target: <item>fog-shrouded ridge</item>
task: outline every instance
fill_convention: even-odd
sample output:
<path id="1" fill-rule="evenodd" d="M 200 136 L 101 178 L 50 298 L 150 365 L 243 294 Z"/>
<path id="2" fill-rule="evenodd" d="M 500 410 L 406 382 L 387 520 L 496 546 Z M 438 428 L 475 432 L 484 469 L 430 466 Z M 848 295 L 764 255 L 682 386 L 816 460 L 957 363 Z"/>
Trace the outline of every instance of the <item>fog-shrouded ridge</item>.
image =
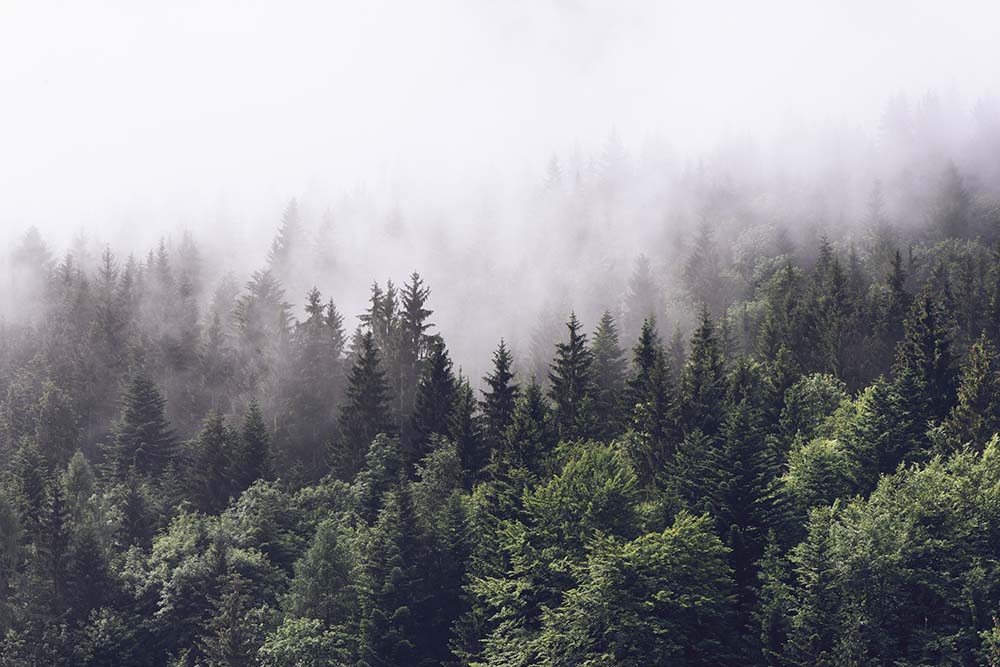
<path id="1" fill-rule="evenodd" d="M 59 260 L 68 252 L 96 258 L 107 244 L 122 258 L 143 255 L 163 238 L 174 249 L 189 231 L 205 259 L 206 294 L 230 271 L 240 284 L 261 266 L 289 199 L 297 199 L 302 226 L 294 275 L 285 276 L 288 299 L 301 311 L 307 289 L 316 284 L 351 318 L 361 312 L 366 286 L 418 270 L 426 277 L 458 360 L 476 370 L 499 333 L 526 351 L 537 314 L 561 317 L 574 308 L 591 324 L 606 307 L 619 312 L 638 254 L 648 257 L 665 301 L 680 300 L 676 277 L 698 225 L 709 224 L 724 253 L 749 253 L 764 235 L 779 233 L 806 249 L 822 234 L 848 239 L 863 233 L 867 201 L 879 181 L 887 220 L 915 226 L 952 163 L 978 196 L 989 197 L 995 189 L 998 109 L 994 99 L 997 69 L 989 10 L 974 2 L 946 8 L 930 3 L 836 3 L 808 8 L 787 1 L 755 6 L 725 3 L 465 3 L 442 0 L 429 3 L 198 3 L 163 7 L 149 3 L 114 3 L 89 7 L 51 3 L 7 3 L 0 11 L 0 77 L 6 100 L 0 113 L 0 234 L 9 247 L 34 225 Z M 17 319 L 17 290 L 5 290 L 3 313 Z"/>
<path id="2" fill-rule="evenodd" d="M 639 666 L 730 667 L 1000 665 L 1000 100 L 999 10 L 983 2 L 684 2 L 568 0 L 76 2 L 0 0 L 0 664 L 165 667 L 513 667 Z"/>

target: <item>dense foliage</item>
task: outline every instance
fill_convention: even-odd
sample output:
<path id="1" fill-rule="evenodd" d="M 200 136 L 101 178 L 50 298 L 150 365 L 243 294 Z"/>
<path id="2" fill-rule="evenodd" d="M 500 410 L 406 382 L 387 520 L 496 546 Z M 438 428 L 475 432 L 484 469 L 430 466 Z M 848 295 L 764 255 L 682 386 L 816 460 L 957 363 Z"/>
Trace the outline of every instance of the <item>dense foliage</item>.
<path id="1" fill-rule="evenodd" d="M 399 665 L 1000 665 L 1000 251 L 996 210 L 949 181 L 929 226 L 893 234 L 875 209 L 868 234 L 841 236 L 795 252 L 778 241 L 733 258 L 703 229 L 679 275 L 683 298 L 664 303 L 647 260 L 639 258 L 628 292 L 590 328 L 571 312 L 541 374 L 501 339 L 483 381 L 464 376 L 432 322 L 431 292 L 416 272 L 402 286 L 375 284 L 352 337 L 338 308 L 313 288 L 297 316 L 282 287 L 299 227 L 294 205 L 290 205 L 265 267 L 240 288 L 228 280 L 209 296 L 193 240 L 120 263 L 108 248 L 95 270 L 67 257 L 54 263 L 38 233 L 30 232 L 15 253 L 19 274 L 38 288 L 37 315 L 0 330 L 0 635 L 0 665 Z"/>

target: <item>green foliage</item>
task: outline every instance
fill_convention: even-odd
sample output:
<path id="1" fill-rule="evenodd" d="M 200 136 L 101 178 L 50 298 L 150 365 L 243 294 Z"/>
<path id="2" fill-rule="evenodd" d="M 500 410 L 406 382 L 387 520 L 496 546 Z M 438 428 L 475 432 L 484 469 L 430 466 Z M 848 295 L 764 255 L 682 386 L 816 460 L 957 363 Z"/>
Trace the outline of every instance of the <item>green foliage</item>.
<path id="1" fill-rule="evenodd" d="M 551 384 L 550 395 L 554 405 L 554 418 L 557 425 L 560 438 L 567 440 L 589 437 L 592 414 L 593 353 L 587 346 L 587 338 L 574 312 L 566 324 L 569 339 L 556 345 L 556 356 L 552 363 L 549 375 L 549 380 Z"/>
<path id="2" fill-rule="evenodd" d="M 369 331 L 360 338 L 360 346 L 355 353 L 355 363 L 350 373 L 345 405 L 341 413 L 339 421 L 342 437 L 335 455 L 334 467 L 340 477 L 346 480 L 353 479 L 364 463 L 366 453 L 373 438 L 378 434 L 392 432 L 388 410 L 388 388 L 373 334 Z"/>
<path id="3" fill-rule="evenodd" d="M 120 419 L 113 425 L 111 442 L 105 453 L 107 465 L 112 474 L 122 479 L 132 467 L 145 474 L 159 475 L 174 456 L 174 438 L 165 416 L 165 400 L 154 382 L 142 372 L 137 372 L 132 377 L 122 398 L 123 408 Z"/>

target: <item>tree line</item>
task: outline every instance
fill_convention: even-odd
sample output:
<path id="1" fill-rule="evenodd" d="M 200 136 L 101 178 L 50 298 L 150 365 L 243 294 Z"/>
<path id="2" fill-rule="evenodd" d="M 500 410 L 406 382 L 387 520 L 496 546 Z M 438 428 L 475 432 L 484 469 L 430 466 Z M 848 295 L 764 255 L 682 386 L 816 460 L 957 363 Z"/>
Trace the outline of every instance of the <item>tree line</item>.
<path id="1" fill-rule="evenodd" d="M 0 663 L 12 665 L 745 665 L 975 665 L 1000 663 L 1000 490 L 1000 249 L 983 236 L 963 239 L 953 218 L 941 217 L 942 235 L 893 244 L 882 227 L 865 240 L 823 238 L 806 260 L 776 243 L 745 264 L 723 257 L 707 225 L 696 236 L 681 276 L 690 328 L 666 331 L 649 261 L 638 259 L 628 293 L 589 327 L 569 312 L 541 367 L 499 339 L 483 379 L 463 376 L 433 322 L 431 292 L 419 274 L 371 286 L 367 307 L 350 335 L 337 305 L 313 288 L 296 316 L 283 291 L 298 214 L 291 204 L 264 267 L 241 287 L 229 278 L 208 294 L 199 249 L 191 238 L 121 261 L 107 248 L 93 270 L 69 255 L 56 263 L 37 232 L 29 232 L 14 252 L 21 288 L 35 290 L 37 317 L 0 328 L 0 632 Z"/>

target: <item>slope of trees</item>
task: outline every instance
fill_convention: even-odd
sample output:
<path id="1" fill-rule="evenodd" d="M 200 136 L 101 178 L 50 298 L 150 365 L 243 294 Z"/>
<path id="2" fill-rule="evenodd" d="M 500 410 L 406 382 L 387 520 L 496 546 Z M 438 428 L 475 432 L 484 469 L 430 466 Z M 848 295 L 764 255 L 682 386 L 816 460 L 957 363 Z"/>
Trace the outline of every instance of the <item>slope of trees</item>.
<path id="1" fill-rule="evenodd" d="M 885 237 L 820 239 L 816 248 L 795 255 L 779 242 L 735 259 L 709 227 L 701 227 L 679 278 L 689 297 L 666 306 L 652 264 L 642 257 L 618 299 L 588 324 L 569 311 L 541 369 L 500 338 L 484 378 L 467 378 L 435 323 L 430 290 L 415 272 L 402 287 L 374 284 L 352 337 L 337 306 L 313 287 L 298 316 L 285 297 L 303 232 L 297 205 L 289 204 L 267 263 L 242 289 L 224 284 L 210 297 L 193 240 L 121 262 L 108 248 L 96 268 L 78 265 L 72 255 L 54 263 L 37 232 L 25 237 L 16 258 L 32 266 L 41 297 L 24 323 L 0 327 L 0 663 L 8 665 L 553 665 L 1000 665 L 1000 396 L 1000 254 L 968 230 L 990 230 L 960 176 L 950 173 L 934 210 L 935 234 L 916 233 L 904 251 L 886 248 Z"/>

